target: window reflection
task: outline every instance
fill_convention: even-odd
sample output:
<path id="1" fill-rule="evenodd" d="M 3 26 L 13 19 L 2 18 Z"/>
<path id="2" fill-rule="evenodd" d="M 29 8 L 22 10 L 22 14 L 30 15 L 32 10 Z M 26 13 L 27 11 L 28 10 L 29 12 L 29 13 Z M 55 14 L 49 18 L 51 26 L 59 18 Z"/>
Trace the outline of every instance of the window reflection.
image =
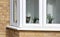
<path id="1" fill-rule="evenodd" d="M 13 0 L 13 21 L 16 22 L 17 22 L 17 0 Z"/>
<path id="2" fill-rule="evenodd" d="M 39 0 L 26 0 L 26 23 L 39 23 Z"/>
<path id="3" fill-rule="evenodd" d="M 46 17 L 47 15 L 46 23 L 49 24 L 60 24 L 60 0 L 47 0 L 47 4 L 46 2 L 47 6 L 46 9 L 47 7 L 46 12 L 47 10 L 46 14 L 47 13 Z"/>

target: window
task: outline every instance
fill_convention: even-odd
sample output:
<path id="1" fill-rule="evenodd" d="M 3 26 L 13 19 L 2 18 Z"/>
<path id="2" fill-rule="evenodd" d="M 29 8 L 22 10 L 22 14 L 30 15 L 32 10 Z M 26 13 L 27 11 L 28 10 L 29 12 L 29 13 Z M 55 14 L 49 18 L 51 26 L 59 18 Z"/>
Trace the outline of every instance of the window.
<path id="1" fill-rule="evenodd" d="M 26 0 L 26 23 L 39 23 L 39 0 Z"/>
<path id="2" fill-rule="evenodd" d="M 60 29 L 59 30 L 60 26 L 59 23 L 60 25 L 60 15 L 59 17 L 60 13 L 60 0 L 11 0 L 10 3 L 10 23 L 12 27 L 13 25 L 12 29 L 13 28 L 20 30 L 46 30 L 55 31 L 59 31 Z"/>
<path id="3" fill-rule="evenodd" d="M 58 28 L 58 31 L 60 27 L 59 23 L 60 25 L 60 9 L 59 11 L 60 7 L 58 6 L 60 6 L 59 2 L 60 4 L 60 0 L 44 0 L 43 3 L 43 7 L 44 5 L 43 10 L 44 8 L 43 13 L 43 20 L 44 22 L 43 23 L 44 27 L 48 29 L 49 28 L 50 29 L 52 29 L 55 30 L 53 29 L 57 30 Z"/>
<path id="4" fill-rule="evenodd" d="M 19 24 L 21 24 L 22 20 L 20 20 L 22 18 L 22 4 L 21 4 L 22 3 L 22 0 L 10 0 L 10 24 L 11 24 L 11 26 L 20 27 L 20 25 Z M 21 15 L 21 16 L 20 15 Z M 21 17 L 21 18 L 20 18 Z"/>
<path id="5" fill-rule="evenodd" d="M 17 24 L 17 0 L 13 0 L 13 22 L 16 22 Z"/>
<path id="6" fill-rule="evenodd" d="M 35 28 L 42 27 L 42 16 L 41 18 L 42 14 L 42 9 L 41 11 L 42 7 L 42 1 L 40 0 L 23 0 L 23 19 L 24 17 L 23 22 L 23 27 L 27 27 L 31 28 L 29 27 L 33 28 L 32 27 L 34 28 L 37 27 Z"/>

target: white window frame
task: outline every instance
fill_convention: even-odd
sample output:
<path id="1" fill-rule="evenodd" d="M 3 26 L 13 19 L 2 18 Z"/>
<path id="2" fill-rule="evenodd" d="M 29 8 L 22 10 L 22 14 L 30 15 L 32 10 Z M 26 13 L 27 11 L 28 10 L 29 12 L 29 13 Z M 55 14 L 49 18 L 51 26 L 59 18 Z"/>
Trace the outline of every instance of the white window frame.
<path id="1" fill-rule="evenodd" d="M 21 26 L 28 28 L 34 28 L 32 29 L 40 27 L 41 29 L 42 25 L 42 0 L 39 0 L 39 24 L 29 23 L 27 25 L 26 20 L 26 0 L 23 0 L 23 19 L 24 17 L 23 21 L 23 25 Z"/>
<path id="2" fill-rule="evenodd" d="M 13 21 L 13 0 L 10 0 L 10 25 L 12 26 L 19 27 L 23 26 L 21 25 L 22 23 L 22 0 L 17 0 L 17 23 Z"/>
<path id="3" fill-rule="evenodd" d="M 13 0 L 10 0 L 10 24 L 11 26 L 15 26 L 16 24 L 18 23 L 14 23 L 13 20 Z M 15 24 L 15 25 L 14 25 L 14 24 Z"/>
<path id="4" fill-rule="evenodd" d="M 26 0 L 19 0 L 21 1 L 17 0 L 17 23 L 14 23 L 13 20 L 13 0 L 10 0 L 10 12 L 11 10 L 10 15 L 10 24 L 9 28 L 11 28 L 19 30 L 40 30 L 41 27 L 42 29 L 42 0 L 39 0 L 39 17 L 40 21 L 39 19 L 39 24 L 26 24 L 26 21 L 25 23 L 26 20 L 25 21 L 26 18 L 26 11 L 25 13 L 26 9 L 25 6 L 26 8 Z"/>
<path id="5" fill-rule="evenodd" d="M 60 29 L 60 24 L 46 24 L 46 7 L 47 3 L 46 5 L 47 0 L 43 0 L 43 12 L 42 10 L 43 14 L 43 27 L 48 30 L 54 30 L 57 31 L 55 30 L 59 31 Z"/>
<path id="6" fill-rule="evenodd" d="M 40 21 L 39 19 L 39 24 L 26 24 L 26 0 L 17 0 L 17 23 L 14 23 L 13 20 L 13 0 L 10 0 L 10 26 L 7 27 L 19 30 L 38 30 L 51 31 L 60 31 L 60 25 L 58 24 L 46 24 L 46 0 L 39 0 L 39 17 Z"/>

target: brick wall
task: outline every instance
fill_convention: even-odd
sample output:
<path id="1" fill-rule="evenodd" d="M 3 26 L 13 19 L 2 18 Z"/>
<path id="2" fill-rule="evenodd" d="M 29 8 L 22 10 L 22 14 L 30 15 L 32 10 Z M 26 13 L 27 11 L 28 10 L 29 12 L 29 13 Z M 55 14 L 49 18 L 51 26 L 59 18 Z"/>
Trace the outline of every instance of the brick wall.
<path id="1" fill-rule="evenodd" d="M 60 32 L 56 31 L 58 32 L 54 31 L 56 32 L 52 31 L 50 32 L 48 31 L 42 32 L 44 31 L 20 31 L 22 30 L 19 31 L 7 28 L 7 35 L 8 33 L 7 37 L 60 37 Z"/>
<path id="2" fill-rule="evenodd" d="M 9 10 L 9 2 L 11 1 L 7 0 L 0 0 L 0 37 L 5 37 L 6 35 L 6 26 L 9 25 L 9 15 L 10 11 Z"/>

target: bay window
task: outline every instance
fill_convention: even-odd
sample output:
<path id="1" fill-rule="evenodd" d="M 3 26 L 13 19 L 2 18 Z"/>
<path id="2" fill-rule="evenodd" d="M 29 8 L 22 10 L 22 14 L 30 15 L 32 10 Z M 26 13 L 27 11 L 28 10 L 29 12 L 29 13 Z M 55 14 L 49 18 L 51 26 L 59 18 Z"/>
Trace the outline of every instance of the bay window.
<path id="1" fill-rule="evenodd" d="M 60 24 L 59 26 L 60 22 L 60 15 L 59 17 L 60 13 L 60 0 L 10 0 L 10 26 L 8 27 L 13 28 L 19 30 L 43 30 L 47 31 L 45 30 L 52 31 L 59 31 L 60 29 Z"/>

